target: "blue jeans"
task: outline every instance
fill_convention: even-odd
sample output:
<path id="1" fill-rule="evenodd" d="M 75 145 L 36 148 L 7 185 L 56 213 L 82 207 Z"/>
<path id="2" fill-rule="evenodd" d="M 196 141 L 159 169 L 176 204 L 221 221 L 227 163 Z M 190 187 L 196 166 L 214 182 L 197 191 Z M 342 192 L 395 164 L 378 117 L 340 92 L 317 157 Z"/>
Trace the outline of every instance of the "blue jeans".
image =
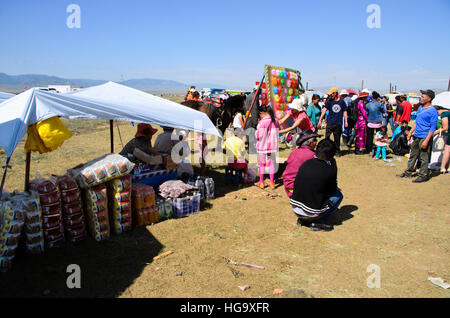
<path id="1" fill-rule="evenodd" d="M 295 211 L 300 209 L 298 208 L 294 208 L 294 213 L 296 214 L 296 216 L 302 220 L 309 221 L 315 221 L 322 220 L 322 221 L 329 217 L 339 206 L 341 203 L 343 199 L 343 195 L 341 191 L 340 190 L 336 190 L 334 194 L 327 197 L 327 201 L 328 199 L 332 204 L 331 208 L 330 208 L 324 212 L 317 216 L 313 217 L 309 217 L 300 215 L 296 213 L 295 212 Z"/>
<path id="2" fill-rule="evenodd" d="M 390 124 L 392 132 L 395 130 L 396 126 L 395 127 L 395 122 L 393 117 L 390 117 L 389 120 L 386 116 L 383 120 L 383 126 L 386 126 L 387 128 L 388 124 Z"/>

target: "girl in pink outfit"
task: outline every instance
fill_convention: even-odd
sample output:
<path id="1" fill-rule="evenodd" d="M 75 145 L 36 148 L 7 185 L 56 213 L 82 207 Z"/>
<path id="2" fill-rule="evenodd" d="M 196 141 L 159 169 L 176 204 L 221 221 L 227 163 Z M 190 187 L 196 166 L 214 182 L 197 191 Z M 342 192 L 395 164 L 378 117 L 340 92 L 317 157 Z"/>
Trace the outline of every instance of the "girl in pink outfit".
<path id="1" fill-rule="evenodd" d="M 384 161 L 387 161 L 386 156 L 386 150 L 388 143 L 387 128 L 386 126 L 382 126 L 379 132 L 378 131 L 375 137 L 375 145 L 377 146 L 377 150 L 375 158 L 375 160 L 379 160 L 380 150 L 382 153 L 382 157 Z"/>
<path id="2" fill-rule="evenodd" d="M 275 157 L 278 150 L 278 139 L 280 126 L 276 120 L 271 106 L 261 105 L 258 108 L 261 119 L 257 126 L 256 137 L 257 141 L 256 145 L 260 168 L 259 170 L 260 174 L 260 182 L 256 185 L 261 188 L 265 188 L 264 179 L 265 170 L 266 164 L 269 168 L 270 180 L 270 188 L 274 189 L 275 187 L 274 181 L 275 167 Z"/>

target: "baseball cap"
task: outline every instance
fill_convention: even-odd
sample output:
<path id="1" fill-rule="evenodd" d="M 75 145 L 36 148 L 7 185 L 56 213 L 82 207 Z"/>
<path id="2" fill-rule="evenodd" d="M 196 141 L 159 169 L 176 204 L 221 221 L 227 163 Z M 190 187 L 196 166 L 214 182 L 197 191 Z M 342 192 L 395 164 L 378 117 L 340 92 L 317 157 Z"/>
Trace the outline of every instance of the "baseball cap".
<path id="1" fill-rule="evenodd" d="M 429 90 L 420 90 L 421 93 L 426 95 L 430 97 L 432 101 L 435 97 L 435 92 L 433 90 L 427 89 Z"/>

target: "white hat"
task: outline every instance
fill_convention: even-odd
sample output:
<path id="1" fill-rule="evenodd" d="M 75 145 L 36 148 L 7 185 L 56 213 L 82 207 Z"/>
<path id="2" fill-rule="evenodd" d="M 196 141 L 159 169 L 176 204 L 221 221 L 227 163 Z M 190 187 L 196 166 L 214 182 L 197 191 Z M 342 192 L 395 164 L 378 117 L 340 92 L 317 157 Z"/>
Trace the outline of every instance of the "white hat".
<path id="1" fill-rule="evenodd" d="M 358 97 L 358 95 L 354 95 L 351 97 L 352 101 L 356 100 Z"/>
<path id="2" fill-rule="evenodd" d="M 340 95 L 348 95 L 349 94 L 347 90 L 346 89 L 342 89 L 340 93 Z"/>
<path id="3" fill-rule="evenodd" d="M 368 93 L 370 96 L 371 92 L 371 90 L 370 92 L 367 88 L 364 89 L 360 92 Z"/>
<path id="4" fill-rule="evenodd" d="M 197 90 L 194 88 L 190 88 L 190 92 L 195 92 Z"/>
<path id="5" fill-rule="evenodd" d="M 306 107 L 303 105 L 304 101 L 300 99 L 294 99 L 292 103 L 289 105 L 290 109 L 294 109 L 300 112 L 302 111 L 306 111 Z"/>

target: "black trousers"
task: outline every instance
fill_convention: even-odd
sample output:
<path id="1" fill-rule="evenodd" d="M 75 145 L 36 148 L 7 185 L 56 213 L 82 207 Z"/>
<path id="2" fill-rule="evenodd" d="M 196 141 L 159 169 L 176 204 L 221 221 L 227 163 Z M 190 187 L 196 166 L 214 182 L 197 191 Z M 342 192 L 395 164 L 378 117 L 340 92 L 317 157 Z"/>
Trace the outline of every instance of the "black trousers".
<path id="1" fill-rule="evenodd" d="M 335 145 L 336 143 L 337 148 L 337 152 L 340 152 L 340 141 L 342 133 L 342 125 L 338 125 L 330 124 L 326 126 L 326 133 L 325 138 L 329 139 L 331 134 L 333 134 Z"/>
<path id="2" fill-rule="evenodd" d="M 367 134 L 366 147 L 366 151 L 371 152 L 373 149 L 374 143 L 373 141 L 375 133 L 379 131 L 381 129 L 379 128 L 373 128 L 367 127 Z"/>

